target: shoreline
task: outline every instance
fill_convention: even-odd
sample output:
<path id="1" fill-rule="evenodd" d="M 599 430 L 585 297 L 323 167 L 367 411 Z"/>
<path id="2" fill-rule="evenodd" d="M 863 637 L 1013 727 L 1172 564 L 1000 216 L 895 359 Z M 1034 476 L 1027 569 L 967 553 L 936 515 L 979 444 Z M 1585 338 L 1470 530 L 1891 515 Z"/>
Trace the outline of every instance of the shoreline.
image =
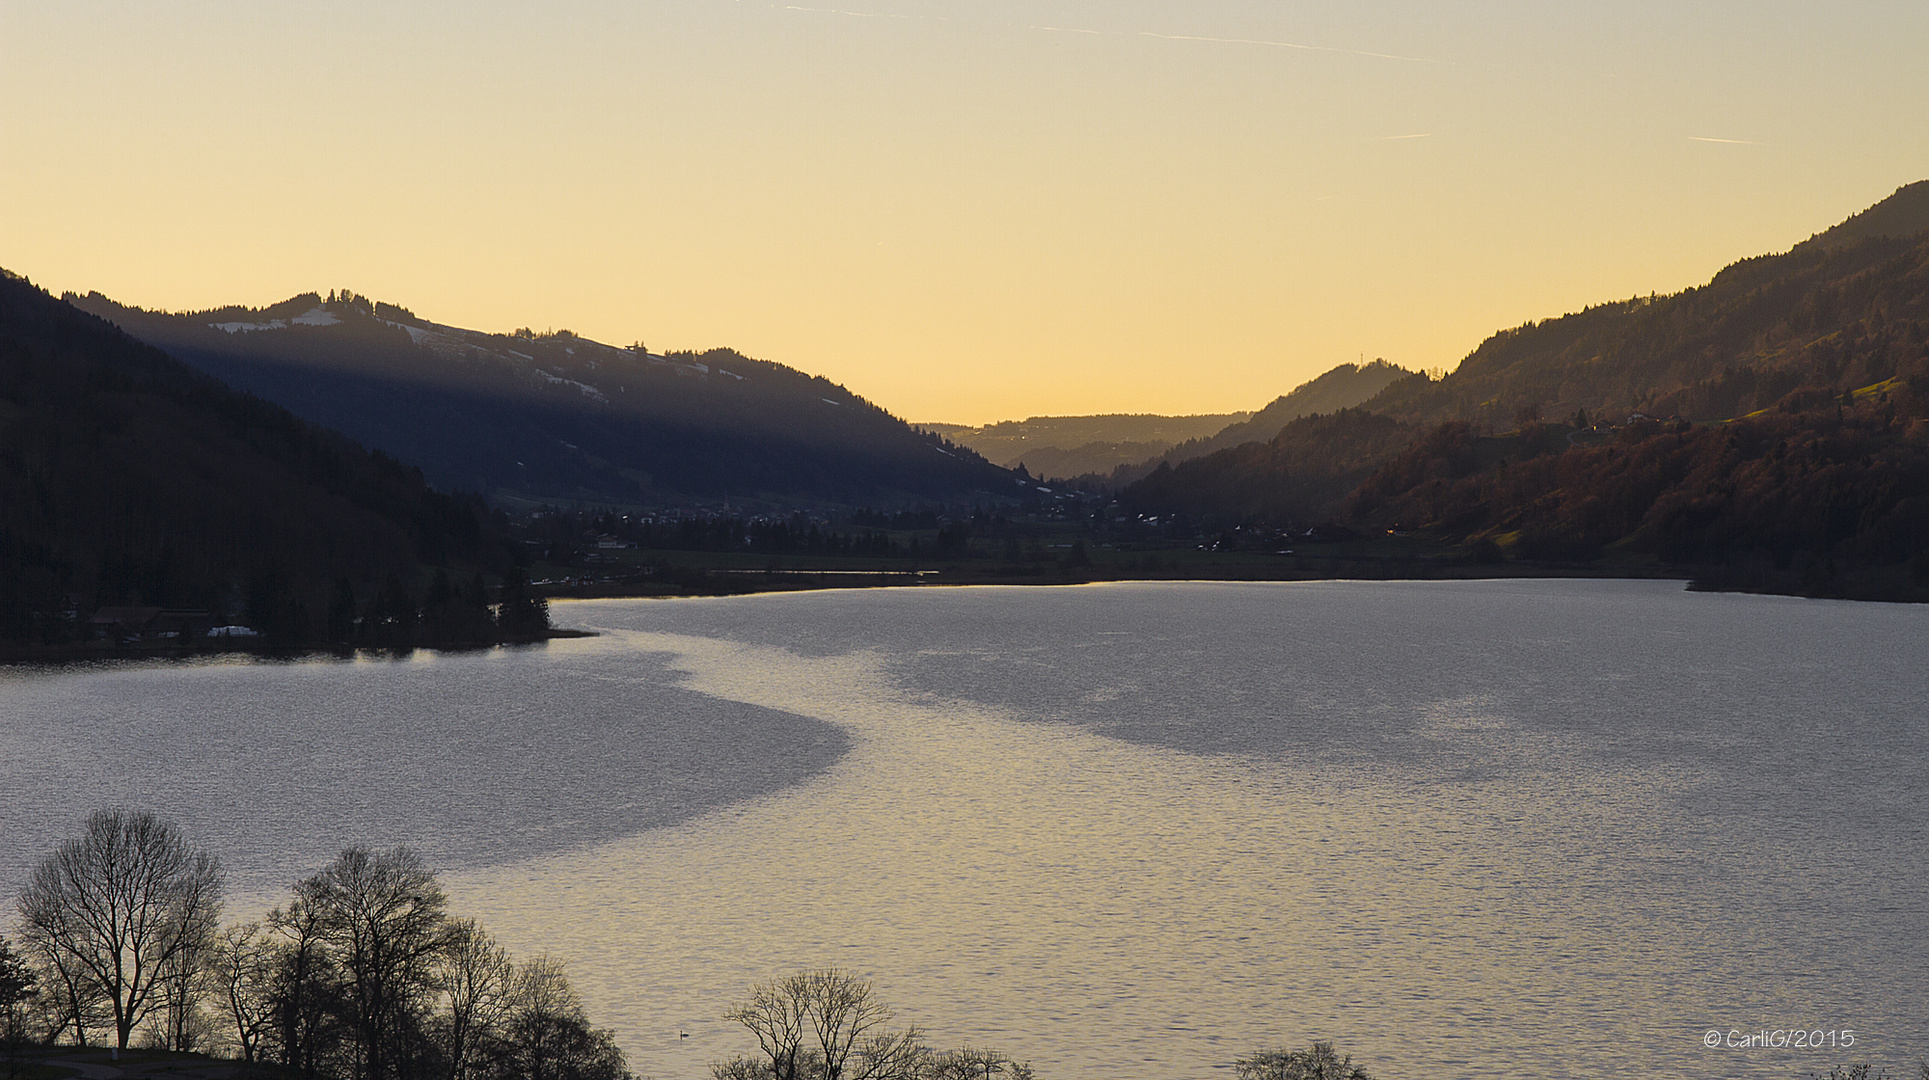
<path id="1" fill-rule="evenodd" d="M 970 569 L 949 568 L 903 571 L 705 568 L 682 572 L 673 583 L 635 579 L 537 586 L 535 590 L 548 599 L 592 599 L 700 597 L 855 588 L 912 588 L 990 586 L 1060 586 L 1131 582 L 1255 582 L 1566 579 L 1696 580 L 1686 568 L 1665 567 L 1605 569 L 1584 564 L 1444 564 L 1422 560 L 1334 558 L 1318 566 L 1267 567 L 1254 565 L 1227 567 L 1210 573 L 1193 566 L 1169 573 L 1109 572 L 1104 568 Z"/>
<path id="2" fill-rule="evenodd" d="M 361 655 L 403 655 L 420 649 L 441 652 L 468 652 L 504 647 L 540 646 L 550 640 L 596 637 L 598 632 L 571 628 L 554 628 L 541 638 L 484 643 L 423 644 L 402 649 L 313 645 L 301 646 L 274 646 L 243 639 L 222 639 L 218 642 L 185 646 L 171 641 L 129 645 L 110 644 L 100 641 L 75 642 L 44 646 L 0 646 L 0 667 L 48 665 L 59 666 L 99 661 L 162 660 L 178 661 L 238 656 L 292 660 L 324 655 L 348 660 Z"/>
<path id="3" fill-rule="evenodd" d="M 1509 562 L 1493 564 L 1409 558 L 1337 557 L 1299 559 L 1294 566 L 1243 565 L 1187 568 L 1164 574 L 1099 567 L 1068 568 L 1055 566 L 978 568 L 958 567 L 865 570 L 773 567 L 761 569 L 708 567 L 680 569 L 671 580 L 636 579 L 535 585 L 531 592 L 550 600 L 705 598 L 845 589 L 964 588 L 975 586 L 1072 586 L 1108 583 L 1210 582 L 1239 583 L 1274 582 L 1549 580 L 1668 580 L 1681 582 L 1688 592 L 1720 592 L 1867 603 L 1929 603 L 1929 589 L 1803 589 L 1792 579 L 1686 567 Z M 447 652 L 539 645 L 548 641 L 599 636 L 594 631 L 555 627 L 540 638 L 486 643 L 422 644 L 405 649 L 329 646 L 272 646 L 241 638 L 184 646 L 173 642 L 123 645 L 92 641 L 46 646 L 0 646 L 0 667 L 73 664 L 99 660 L 188 660 L 235 655 L 290 660 L 325 655 L 348 659 L 364 654 L 403 655 L 416 649 Z"/>

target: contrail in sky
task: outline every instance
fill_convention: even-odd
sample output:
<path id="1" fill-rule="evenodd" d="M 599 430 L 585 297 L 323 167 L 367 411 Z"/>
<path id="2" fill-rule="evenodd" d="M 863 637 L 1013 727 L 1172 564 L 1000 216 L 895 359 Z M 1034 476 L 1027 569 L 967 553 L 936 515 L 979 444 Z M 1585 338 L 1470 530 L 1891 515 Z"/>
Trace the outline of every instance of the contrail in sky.
<path id="1" fill-rule="evenodd" d="M 1420 133 L 1416 134 L 1398 135 L 1381 137 L 1380 141 L 1394 141 L 1401 140 L 1420 139 L 1432 137 L 1432 133 Z"/>
<path id="2" fill-rule="evenodd" d="M 1749 140 L 1744 140 L 1720 138 L 1689 136 L 1689 140 L 1713 143 L 1745 145 L 1762 145 L 1761 143 Z"/>

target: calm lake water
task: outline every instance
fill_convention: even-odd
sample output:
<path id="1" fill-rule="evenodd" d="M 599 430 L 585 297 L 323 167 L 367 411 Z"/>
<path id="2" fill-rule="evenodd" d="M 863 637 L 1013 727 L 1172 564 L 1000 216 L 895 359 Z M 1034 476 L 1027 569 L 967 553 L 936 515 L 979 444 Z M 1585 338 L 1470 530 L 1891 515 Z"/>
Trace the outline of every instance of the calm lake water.
<path id="1" fill-rule="evenodd" d="M 853 968 L 938 1044 L 997 1045 L 1064 1079 L 1229 1077 L 1232 1059 L 1264 1046 L 1334 1040 L 1380 1077 L 1801 1077 L 1860 1060 L 1911 1073 L 1929 1034 L 1929 609 L 1689 593 L 1647 582 L 1151 584 L 1042 589 L 901 590 L 558 604 L 557 620 L 603 636 L 474 654 L 288 663 L 245 662 L 0 671 L 0 890 L 10 897 L 30 864 L 100 804 L 142 805 L 166 814 L 225 859 L 236 915 L 258 913 L 345 844 L 411 844 L 442 869 L 457 912 L 477 916 L 515 952 L 564 958 L 597 1023 L 615 1028 L 638 1073 L 690 1079 L 752 1044 L 719 1016 L 749 983 L 812 965 Z M 1853 1029 L 1854 1049 L 1705 1048 L 1705 1034 Z"/>

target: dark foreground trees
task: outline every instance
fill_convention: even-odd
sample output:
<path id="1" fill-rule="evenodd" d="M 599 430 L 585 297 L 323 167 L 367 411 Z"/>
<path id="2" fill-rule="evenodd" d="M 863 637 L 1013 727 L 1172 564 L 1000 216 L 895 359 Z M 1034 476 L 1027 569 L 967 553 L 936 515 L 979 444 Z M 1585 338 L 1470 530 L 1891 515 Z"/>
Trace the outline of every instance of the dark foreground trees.
<path id="1" fill-rule="evenodd" d="M 415 1015 L 434 988 L 437 964 L 448 951 L 452 941 L 444 894 L 417 855 L 403 847 L 379 854 L 349 848 L 321 872 L 297 884 L 290 910 L 313 927 L 314 940 L 333 956 L 351 1044 L 357 1049 L 354 1075 L 374 1080 L 399 1075 L 413 1048 L 408 1045 Z"/>
<path id="2" fill-rule="evenodd" d="M 174 827 L 148 813 L 117 809 L 98 811 L 88 818 L 84 835 L 64 842 L 37 865 L 18 902 L 24 937 L 30 951 L 54 977 L 48 990 L 60 999 L 59 1011 L 84 1042 L 90 1014 L 103 1008 L 118 1048 L 126 1048 L 135 1029 L 152 1014 L 165 1012 L 170 1035 L 182 1027 L 188 997 L 218 920 L 222 880 L 216 860 L 207 853 L 190 847 Z"/>
<path id="3" fill-rule="evenodd" d="M 748 996 L 725 1016 L 745 1027 L 758 1040 L 759 1052 L 755 1057 L 740 1057 L 712 1066 L 716 1080 L 960 1080 L 1005 1077 L 1011 1080 L 1031 1080 L 1033 1070 L 997 1051 L 970 1049 L 940 1052 L 925 1046 L 917 1027 L 894 1032 L 888 1026 L 894 1014 L 877 997 L 869 983 L 844 970 L 828 969 L 801 972 L 777 981 L 752 987 Z"/>
<path id="4" fill-rule="evenodd" d="M 227 996 L 235 1040 L 252 1059 L 279 1063 L 306 1078 L 337 1080 L 629 1080 L 626 1063 L 610 1032 L 593 1029 L 559 963 L 544 957 L 516 965 L 475 921 L 452 919 L 434 872 L 406 847 L 379 853 L 351 847 L 320 871 L 296 884 L 290 905 L 270 913 L 265 925 L 230 930 L 217 971 Z"/>
<path id="5" fill-rule="evenodd" d="M 96 1032 L 110 1032 L 116 1043 L 231 1054 L 309 1080 L 631 1080 L 610 1032 L 594 1029 L 558 963 L 543 956 L 518 965 L 475 921 L 453 919 L 435 873 L 406 847 L 377 852 L 352 847 L 295 886 L 290 901 L 260 922 L 218 928 L 219 873 L 212 857 L 188 847 L 174 827 L 147 814 L 105 810 L 90 817 L 86 835 L 63 844 L 39 866 L 20 899 L 25 964 L 0 942 L 0 1007 L 21 1037 L 40 1042 L 72 1041 L 85 1045 Z"/>
<path id="6" fill-rule="evenodd" d="M 17 953 L 5 937 L 0 936 L 0 1059 L 5 1062 L 4 1075 L 11 1080 L 21 1072 L 20 1048 L 25 1039 L 25 1027 L 22 1004 L 32 999 L 37 980 L 36 975 L 24 957 Z"/>
<path id="7" fill-rule="evenodd" d="M 1235 1062 L 1235 1073 L 1239 1080 L 1374 1080 L 1364 1070 L 1353 1065 L 1351 1057 L 1338 1055 L 1332 1043 L 1316 1042 L 1306 1049 L 1282 1049 L 1263 1051 Z"/>

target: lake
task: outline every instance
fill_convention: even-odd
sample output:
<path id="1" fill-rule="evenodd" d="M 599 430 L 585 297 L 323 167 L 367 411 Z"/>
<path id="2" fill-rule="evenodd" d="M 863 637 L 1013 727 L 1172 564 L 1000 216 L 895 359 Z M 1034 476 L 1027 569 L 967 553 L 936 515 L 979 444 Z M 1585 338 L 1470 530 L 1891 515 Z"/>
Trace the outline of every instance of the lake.
<path id="1" fill-rule="evenodd" d="M 275 663 L 248 659 L 0 671 L 0 887 L 10 897 L 30 864 L 101 804 L 154 808 L 224 858 L 236 916 L 259 913 L 344 845 L 412 844 L 441 869 L 457 913 L 476 916 L 517 954 L 563 958 L 598 1025 L 614 1027 L 638 1074 L 688 1078 L 755 1044 L 720 1016 L 750 983 L 818 965 L 854 969 L 937 1044 L 998 1045 L 1055 1079 L 1230 1077 L 1233 1059 L 1263 1047 L 1334 1040 L 1378 1077 L 1795 1077 L 1869 1059 L 1902 1074 L 1929 1050 L 1929 608 L 1685 593 L 1671 582 L 1521 582 L 1145 583 L 1066 588 L 915 589 L 557 604 L 556 620 L 601 636 L 478 653 Z M 1854 1049 L 1703 1046 L 1705 1036 L 1793 1029 L 1854 1032 Z"/>

